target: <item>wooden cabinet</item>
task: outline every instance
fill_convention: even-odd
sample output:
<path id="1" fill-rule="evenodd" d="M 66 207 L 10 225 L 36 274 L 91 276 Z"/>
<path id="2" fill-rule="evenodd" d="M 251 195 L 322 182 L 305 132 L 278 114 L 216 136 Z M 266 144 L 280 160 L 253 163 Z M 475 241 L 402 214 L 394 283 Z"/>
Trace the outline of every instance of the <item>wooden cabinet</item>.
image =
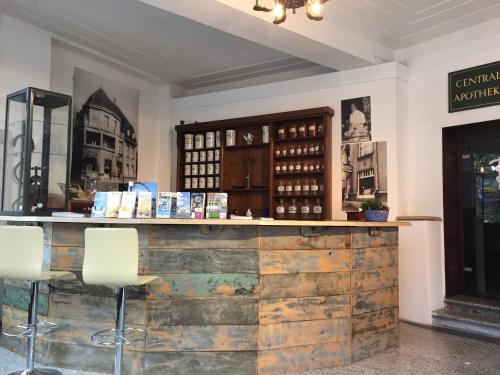
<path id="1" fill-rule="evenodd" d="M 228 204 L 229 212 L 235 211 L 240 215 L 245 215 L 247 208 L 251 210 L 254 217 L 276 217 L 276 207 L 282 202 L 285 209 L 284 218 L 289 218 L 288 209 L 294 202 L 297 208 L 297 219 L 331 219 L 331 129 L 333 110 L 328 107 L 316 108 L 241 118 L 186 124 L 176 126 L 178 151 L 177 162 L 177 191 L 203 192 L 218 191 L 227 192 L 229 197 Z M 314 214 L 313 209 L 318 205 L 322 207 L 321 215 Z M 309 206 L 309 214 L 304 206 Z M 287 188 L 291 183 L 292 189 Z"/>

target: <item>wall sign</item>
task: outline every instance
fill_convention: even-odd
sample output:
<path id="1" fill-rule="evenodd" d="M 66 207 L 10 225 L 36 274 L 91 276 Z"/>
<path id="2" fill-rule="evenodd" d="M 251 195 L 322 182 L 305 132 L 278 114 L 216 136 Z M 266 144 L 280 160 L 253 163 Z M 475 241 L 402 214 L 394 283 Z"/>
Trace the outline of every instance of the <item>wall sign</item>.
<path id="1" fill-rule="evenodd" d="M 448 74 L 449 88 L 449 113 L 454 112 L 490 106 L 500 104 L 500 62 L 495 62 L 453 72 Z"/>

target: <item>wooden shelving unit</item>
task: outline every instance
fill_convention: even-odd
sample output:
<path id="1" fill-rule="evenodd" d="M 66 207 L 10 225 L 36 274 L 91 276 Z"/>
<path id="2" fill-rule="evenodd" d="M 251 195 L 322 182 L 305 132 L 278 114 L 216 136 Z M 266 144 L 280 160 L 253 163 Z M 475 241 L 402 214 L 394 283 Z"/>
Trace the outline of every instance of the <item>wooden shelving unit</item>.
<path id="1" fill-rule="evenodd" d="M 282 198 L 287 206 L 294 198 L 300 205 L 304 199 L 315 200 L 319 198 L 323 207 L 323 219 L 327 220 L 331 219 L 331 132 L 333 111 L 329 106 L 302 110 L 200 123 L 184 124 L 176 126 L 178 151 L 177 160 L 177 191 L 203 192 L 216 191 L 227 192 L 229 197 L 228 206 L 230 212 L 236 210 L 240 215 L 244 215 L 247 209 L 251 210 L 254 216 L 267 216 L 274 217 L 276 206 Z M 204 148 L 189 150 L 184 150 L 184 136 L 187 134 L 197 135 L 220 131 L 219 161 L 213 161 L 220 164 L 220 175 L 185 175 L 184 170 L 187 165 L 212 163 L 211 162 L 185 162 L 185 153 L 195 151 L 215 151 L 215 148 Z M 297 180 L 314 179 L 325 188 L 323 193 L 314 195 L 277 195 L 277 186 L 280 180 Z M 275 163 L 287 163 L 301 161 L 309 163 L 319 161 L 321 165 L 321 171 L 306 172 L 275 173 Z M 289 127 L 313 123 L 323 131 L 315 136 L 306 135 L 301 137 L 278 139 L 278 129 L 283 128 L 287 131 Z M 310 144 L 320 146 L 321 151 L 312 154 L 277 156 L 275 150 L 279 148 Z M 185 189 L 185 178 L 198 178 L 219 177 L 219 188 Z M 227 130 L 235 130 L 235 144 L 229 147 L 225 144 Z M 263 126 L 269 128 L 269 143 L 263 143 Z M 253 134 L 254 138 L 252 144 L 246 144 L 243 135 Z"/>

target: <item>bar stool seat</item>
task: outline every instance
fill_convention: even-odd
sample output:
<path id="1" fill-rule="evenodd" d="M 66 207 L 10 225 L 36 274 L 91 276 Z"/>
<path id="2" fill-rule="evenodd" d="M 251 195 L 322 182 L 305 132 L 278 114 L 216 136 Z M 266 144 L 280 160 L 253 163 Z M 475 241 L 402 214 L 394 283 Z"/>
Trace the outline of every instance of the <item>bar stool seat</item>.
<path id="1" fill-rule="evenodd" d="M 26 369 L 10 374 L 11 375 L 26 375 L 31 374 L 38 375 L 61 375 L 60 371 L 49 369 L 34 369 L 35 342 L 36 336 L 42 336 L 57 329 L 57 325 L 49 322 L 38 322 L 37 315 L 39 282 L 59 279 L 68 280 L 75 279 L 75 275 L 71 272 L 59 271 L 43 271 L 43 231 L 41 227 L 27 226 L 0 226 L 0 279 L 27 280 L 31 282 L 28 315 L 28 323 L 19 325 L 11 331 L 3 332 L 3 335 L 10 337 L 28 337 L 28 343 L 26 361 Z"/>
<path id="2" fill-rule="evenodd" d="M 153 282 L 159 278 L 158 276 L 138 276 L 139 247 L 137 230 L 133 228 L 86 228 L 85 233 L 85 249 L 82 276 L 85 283 L 91 285 L 105 285 L 117 288 L 117 311 L 115 328 L 101 331 L 91 336 L 91 340 L 100 345 L 115 345 L 114 375 L 121 374 L 123 351 L 123 346 L 137 340 L 128 339 L 131 334 L 144 331 L 140 329 L 130 328 L 125 328 L 126 302 L 126 287 L 144 285 Z"/>

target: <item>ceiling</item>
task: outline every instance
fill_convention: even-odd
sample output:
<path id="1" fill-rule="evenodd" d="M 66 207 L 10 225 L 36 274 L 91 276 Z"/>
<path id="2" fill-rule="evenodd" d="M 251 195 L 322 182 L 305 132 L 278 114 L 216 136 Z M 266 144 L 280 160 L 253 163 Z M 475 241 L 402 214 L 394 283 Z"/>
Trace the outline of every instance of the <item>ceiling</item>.
<path id="1" fill-rule="evenodd" d="M 325 20 L 317 23 L 307 19 L 300 9 L 295 16 L 290 15 L 285 23 L 279 26 L 271 24 L 272 14 L 252 12 L 253 0 L 0 0 L 0 11 L 4 12 L 52 32 L 56 41 L 66 46 L 81 46 L 82 50 L 93 51 L 133 68 L 153 81 L 175 83 L 190 93 L 201 92 L 287 79 L 333 71 L 349 69 L 395 60 L 404 51 L 418 44 L 500 17 L 500 0 L 330 0 L 325 7 Z M 271 5 L 275 0 L 263 0 Z"/>

